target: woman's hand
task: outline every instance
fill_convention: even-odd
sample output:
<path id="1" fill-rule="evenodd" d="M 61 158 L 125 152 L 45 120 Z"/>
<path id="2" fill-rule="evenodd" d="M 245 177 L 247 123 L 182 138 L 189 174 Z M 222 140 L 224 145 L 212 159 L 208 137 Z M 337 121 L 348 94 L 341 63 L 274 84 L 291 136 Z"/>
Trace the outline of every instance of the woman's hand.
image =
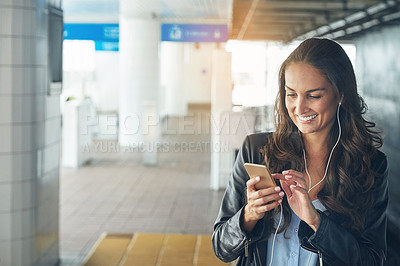
<path id="1" fill-rule="evenodd" d="M 271 210 L 277 207 L 282 201 L 284 193 L 279 187 L 272 187 L 264 189 L 256 190 L 255 185 L 260 181 L 260 177 L 256 177 L 247 181 L 247 203 L 244 209 L 243 220 L 243 226 L 246 231 L 251 232 L 258 221 L 264 217 L 266 212 Z"/>
<path id="2" fill-rule="evenodd" d="M 320 222 L 320 216 L 313 205 L 309 196 L 306 182 L 302 173 L 294 170 L 289 170 L 281 172 L 283 174 L 273 174 L 272 177 L 276 179 L 280 179 L 282 188 L 286 194 L 288 202 L 290 206 L 293 211 L 299 218 L 305 222 L 315 231 L 318 229 Z"/>

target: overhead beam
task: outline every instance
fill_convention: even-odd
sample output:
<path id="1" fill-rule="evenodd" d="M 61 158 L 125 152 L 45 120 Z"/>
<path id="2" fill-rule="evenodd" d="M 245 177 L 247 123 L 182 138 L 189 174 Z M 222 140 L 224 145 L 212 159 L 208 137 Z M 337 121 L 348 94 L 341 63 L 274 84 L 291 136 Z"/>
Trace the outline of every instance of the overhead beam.
<path id="1" fill-rule="evenodd" d="M 258 8 L 268 10 L 286 10 L 290 9 L 295 10 L 328 10 L 333 11 L 337 10 L 338 11 L 343 10 L 356 11 L 362 9 L 380 2 L 376 0 L 372 1 L 341 1 L 337 2 L 333 1 L 290 1 L 276 0 L 272 1 L 268 0 L 269 1 L 260 1 Z"/>
<path id="2" fill-rule="evenodd" d="M 278 34 L 253 34 L 247 33 L 243 36 L 243 40 L 262 41 L 268 40 L 271 41 L 279 41 L 281 42 L 287 38 L 287 36 L 286 35 Z"/>
<path id="3" fill-rule="evenodd" d="M 321 17 L 314 18 L 309 17 L 305 18 L 297 17 L 289 17 L 291 16 L 285 17 L 272 17 L 274 18 L 267 16 L 269 17 L 262 17 L 253 20 L 254 25 L 255 24 L 261 24 L 280 23 L 287 23 L 285 24 L 292 23 L 298 23 L 311 22 L 317 24 L 319 24 L 328 23 L 328 22 L 325 18 Z"/>
<path id="4" fill-rule="evenodd" d="M 237 37 L 240 41 L 242 39 L 253 17 L 255 11 L 259 2 L 259 0 L 253 0 L 249 10 L 247 13 L 245 18 L 243 22 Z"/>

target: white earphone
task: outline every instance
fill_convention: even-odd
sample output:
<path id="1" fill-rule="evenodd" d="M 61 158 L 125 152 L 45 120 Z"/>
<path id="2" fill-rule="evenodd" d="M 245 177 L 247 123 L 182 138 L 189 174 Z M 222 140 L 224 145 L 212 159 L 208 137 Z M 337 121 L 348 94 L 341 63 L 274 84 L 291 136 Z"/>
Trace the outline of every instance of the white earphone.
<path id="1" fill-rule="evenodd" d="M 342 95 L 339 103 L 339 105 L 341 105 L 344 97 L 343 93 Z"/>

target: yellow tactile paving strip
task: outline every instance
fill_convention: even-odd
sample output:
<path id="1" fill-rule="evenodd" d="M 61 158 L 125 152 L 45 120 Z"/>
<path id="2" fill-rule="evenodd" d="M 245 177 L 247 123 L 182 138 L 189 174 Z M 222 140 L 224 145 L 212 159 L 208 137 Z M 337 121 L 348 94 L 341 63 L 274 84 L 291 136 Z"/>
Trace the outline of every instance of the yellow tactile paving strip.
<path id="1" fill-rule="evenodd" d="M 94 251 L 85 265 L 90 266 L 104 266 L 119 265 L 121 259 L 124 255 L 132 238 L 132 235 L 108 235 L 101 238 L 102 239 L 98 242 Z"/>
<path id="2" fill-rule="evenodd" d="M 136 266 L 182 266 L 188 265 L 199 266 L 208 266 L 229 265 L 218 260 L 214 255 L 211 244 L 211 236 L 207 235 L 190 235 L 168 234 L 146 234 L 138 233 L 134 235 L 104 235 L 98 242 L 94 250 L 85 264 L 85 266 Z"/>
<path id="3" fill-rule="evenodd" d="M 163 243 L 164 239 L 164 235 L 160 234 L 135 234 L 131 244 L 127 251 L 125 258 L 121 261 L 121 265 L 141 265 L 145 266 L 149 265 L 156 265 Z"/>

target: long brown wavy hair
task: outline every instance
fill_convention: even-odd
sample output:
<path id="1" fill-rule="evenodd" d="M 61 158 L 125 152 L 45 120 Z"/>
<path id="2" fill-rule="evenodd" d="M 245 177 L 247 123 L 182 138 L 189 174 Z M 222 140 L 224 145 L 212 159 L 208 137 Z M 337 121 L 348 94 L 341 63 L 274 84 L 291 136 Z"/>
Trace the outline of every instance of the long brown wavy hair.
<path id="1" fill-rule="evenodd" d="M 366 213 L 373 203 L 373 193 L 371 189 L 374 183 L 376 174 L 371 170 L 371 160 L 378 148 L 382 147 L 382 139 L 374 129 L 375 123 L 366 120 L 363 116 L 368 108 L 357 91 L 356 79 L 352 65 L 347 55 L 343 49 L 337 42 L 322 38 L 312 38 L 304 41 L 291 53 L 281 66 L 279 73 L 279 90 L 275 104 L 275 124 L 276 130 L 261 151 L 265 158 L 264 162 L 271 171 L 275 173 L 292 168 L 303 173 L 304 169 L 303 151 L 304 145 L 301 135 L 289 116 L 285 103 L 285 71 L 291 63 L 300 62 L 309 64 L 319 70 L 343 97 L 342 104 L 340 108 L 340 118 L 342 130 L 342 135 L 331 159 L 324 186 L 320 191 L 317 196 L 321 203 L 330 211 L 344 217 L 342 224 L 360 234 L 364 227 L 364 221 Z M 291 213 L 285 196 L 283 203 L 284 223 L 279 231 L 282 232 L 288 228 L 291 218 Z M 338 137 L 338 122 L 337 119 L 330 132 L 328 139 L 328 149 L 331 150 Z M 265 219 L 271 234 L 273 230 L 273 218 L 280 210 L 275 209 L 275 211 L 267 213 Z"/>

